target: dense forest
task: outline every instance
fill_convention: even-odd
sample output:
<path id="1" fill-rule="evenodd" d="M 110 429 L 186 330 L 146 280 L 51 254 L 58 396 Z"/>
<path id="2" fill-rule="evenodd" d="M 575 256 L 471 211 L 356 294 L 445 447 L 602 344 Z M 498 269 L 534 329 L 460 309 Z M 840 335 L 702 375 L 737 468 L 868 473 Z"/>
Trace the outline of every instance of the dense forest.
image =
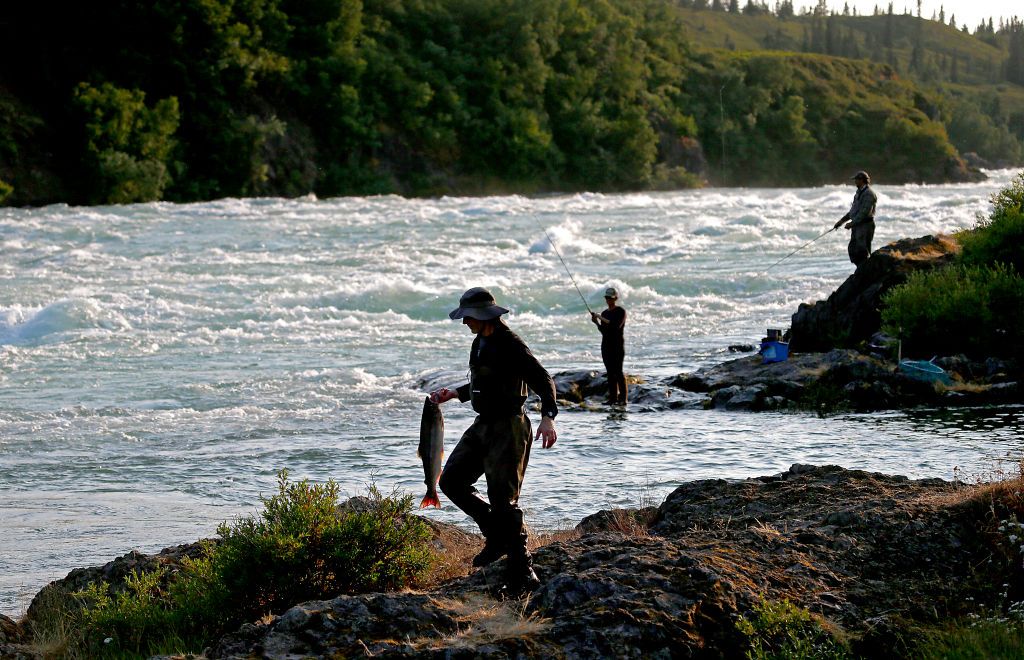
<path id="1" fill-rule="evenodd" d="M 4 3 L 0 21 L 0 203 L 118 203 L 163 199 L 182 201 L 230 197 L 400 193 L 412 195 L 671 188 L 700 185 L 811 185 L 842 179 L 861 167 L 885 182 L 958 180 L 972 176 L 960 155 L 973 151 L 980 164 L 1021 163 L 1024 126 L 1022 28 L 1019 21 L 982 24 L 972 34 L 950 21 L 878 12 L 862 17 L 819 8 L 797 16 L 787 0 L 776 4 L 654 0 L 101 0 L 67 5 L 57 13 L 42 3 Z"/>

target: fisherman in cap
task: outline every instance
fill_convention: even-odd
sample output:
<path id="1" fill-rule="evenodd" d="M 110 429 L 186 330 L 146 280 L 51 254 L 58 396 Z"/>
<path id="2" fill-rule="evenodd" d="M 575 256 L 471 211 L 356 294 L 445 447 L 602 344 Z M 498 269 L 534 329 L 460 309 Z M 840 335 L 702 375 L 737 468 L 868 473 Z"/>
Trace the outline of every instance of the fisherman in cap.
<path id="1" fill-rule="evenodd" d="M 608 307 L 599 314 L 591 312 L 592 320 L 598 328 L 602 335 L 601 352 L 607 375 L 608 387 L 608 404 L 613 405 L 620 404 L 624 405 L 627 401 L 627 389 L 623 370 L 624 352 L 624 327 L 626 319 L 626 309 L 617 306 L 618 294 L 614 287 L 607 287 L 603 296 Z"/>
<path id="2" fill-rule="evenodd" d="M 852 178 L 858 188 L 850 209 L 834 226 L 834 230 L 844 223 L 847 223 L 845 228 L 852 231 L 848 248 L 848 252 L 851 262 L 858 266 L 866 260 L 871 252 L 871 243 L 875 228 L 874 220 L 877 200 L 877 196 L 870 186 L 870 176 L 864 171 L 858 171 Z"/>
<path id="3" fill-rule="evenodd" d="M 489 291 L 477 286 L 466 291 L 449 317 L 454 320 L 461 319 L 474 335 L 470 356 L 470 382 L 456 389 L 442 388 L 431 393 L 431 400 L 439 404 L 457 397 L 461 402 L 470 401 L 477 416 L 450 455 L 438 483 L 446 496 L 477 523 L 485 539 L 485 547 L 473 560 L 473 566 L 485 566 L 507 554 L 505 592 L 514 596 L 536 589 L 540 583 L 532 567 L 532 558 L 527 548 L 527 532 L 518 500 L 534 437 L 530 421 L 523 410 L 528 387 L 540 396 L 542 418 L 536 435 L 545 449 L 552 447 L 557 438 L 554 420 L 557 414 L 554 382 L 521 338 L 509 329 L 501 317 L 509 311 L 498 305 Z M 482 499 L 474 485 L 482 474 L 487 478 L 487 500 Z"/>

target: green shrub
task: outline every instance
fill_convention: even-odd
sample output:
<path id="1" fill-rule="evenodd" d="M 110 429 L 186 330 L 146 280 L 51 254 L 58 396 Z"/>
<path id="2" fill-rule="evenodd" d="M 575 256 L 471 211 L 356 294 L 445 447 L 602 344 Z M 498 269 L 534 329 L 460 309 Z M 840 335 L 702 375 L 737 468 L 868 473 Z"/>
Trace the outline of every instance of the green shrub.
<path id="1" fill-rule="evenodd" d="M 980 357 L 989 356 L 1013 357 L 1020 352 L 1024 334 L 1024 279 L 1008 266 L 997 264 L 993 266 L 952 266 L 939 270 L 913 273 L 904 284 L 890 290 L 883 298 L 882 321 L 884 331 L 903 337 L 904 355 L 926 357 L 937 354 L 964 353 Z"/>
<path id="2" fill-rule="evenodd" d="M 747 658 L 760 660 L 783 658 L 796 660 L 805 658 L 819 660 L 849 658 L 849 652 L 845 644 L 829 631 L 824 621 L 806 610 L 792 604 L 788 600 L 774 601 L 762 599 L 754 609 L 753 618 L 741 617 L 736 624 L 737 628 L 749 641 L 750 647 L 746 654 Z"/>
<path id="3" fill-rule="evenodd" d="M 277 495 L 261 499 L 265 509 L 259 515 L 244 517 L 219 527 L 220 543 L 208 545 L 206 557 L 184 560 L 176 574 L 160 571 L 128 577 L 123 592 L 112 594 L 108 584 L 95 584 L 75 595 L 81 606 L 67 654 L 72 657 L 128 657 L 189 650 L 197 651 L 227 631 L 269 613 L 278 613 L 302 601 L 331 598 L 344 593 L 392 590 L 407 585 L 427 568 L 430 554 L 427 543 L 429 530 L 423 521 L 411 515 L 412 496 L 383 495 L 372 485 L 362 507 L 338 512 L 338 485 L 331 480 L 325 484 L 289 483 L 286 471 L 280 473 Z"/>
<path id="4" fill-rule="evenodd" d="M 160 572 L 129 575 L 125 582 L 126 590 L 111 596 L 107 583 L 93 584 L 77 595 L 85 604 L 77 630 L 81 637 L 73 647 L 72 656 L 95 657 L 122 657 L 137 654 L 150 654 L 161 650 L 174 651 L 184 641 L 177 637 L 171 598 L 160 586 L 162 576 Z"/>
<path id="5" fill-rule="evenodd" d="M 0 204 L 3 204 L 8 197 L 13 193 L 14 189 L 11 185 L 0 179 Z"/>
<path id="6" fill-rule="evenodd" d="M 393 590 L 409 582 L 427 567 L 429 555 L 426 544 L 429 532 L 422 520 L 407 515 L 413 506 L 410 495 L 385 497 L 372 485 L 369 490 L 369 507 L 337 515 L 338 485 L 331 480 L 325 484 L 288 483 L 286 471 L 279 476 L 279 494 L 263 500 L 264 510 L 259 516 L 239 519 L 232 526 L 222 525 L 218 531 L 222 541 L 213 556 L 213 571 L 230 595 L 229 608 L 242 612 L 245 620 L 307 600 L 330 597 L 342 593 Z"/>
<path id="7" fill-rule="evenodd" d="M 962 247 L 961 262 L 968 265 L 984 265 L 998 263 L 1012 265 L 1019 274 L 1024 274 L 1024 172 L 1020 172 L 1009 186 L 992 196 L 993 210 L 988 219 L 982 220 L 972 229 L 959 234 L 958 239 Z"/>

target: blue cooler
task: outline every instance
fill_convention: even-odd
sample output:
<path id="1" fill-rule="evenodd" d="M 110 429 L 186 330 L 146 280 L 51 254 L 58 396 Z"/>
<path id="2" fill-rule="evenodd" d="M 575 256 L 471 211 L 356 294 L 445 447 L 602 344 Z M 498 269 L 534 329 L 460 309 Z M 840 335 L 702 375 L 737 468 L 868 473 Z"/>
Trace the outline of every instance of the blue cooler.
<path id="1" fill-rule="evenodd" d="M 763 357 L 763 364 L 785 361 L 788 359 L 788 343 L 779 341 L 763 341 L 759 352 Z"/>

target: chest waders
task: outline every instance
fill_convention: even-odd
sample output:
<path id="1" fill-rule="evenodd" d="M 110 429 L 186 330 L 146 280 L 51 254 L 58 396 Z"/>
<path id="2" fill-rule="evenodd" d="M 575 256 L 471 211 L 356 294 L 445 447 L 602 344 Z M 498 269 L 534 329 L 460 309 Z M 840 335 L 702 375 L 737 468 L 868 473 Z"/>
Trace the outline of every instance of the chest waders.
<path id="1" fill-rule="evenodd" d="M 484 550 L 474 559 L 474 565 L 481 566 L 508 555 L 506 575 L 507 585 L 512 590 L 536 579 L 532 569 L 532 558 L 527 548 L 527 533 L 518 500 L 532 444 L 532 429 L 530 421 L 523 411 L 523 405 L 528 394 L 527 385 L 523 380 L 486 365 L 470 365 L 470 401 L 478 415 L 450 455 L 442 473 L 439 484 L 446 496 L 477 523 L 486 541 Z M 487 485 L 487 500 L 482 499 L 474 485 L 481 476 L 485 476 Z"/>

